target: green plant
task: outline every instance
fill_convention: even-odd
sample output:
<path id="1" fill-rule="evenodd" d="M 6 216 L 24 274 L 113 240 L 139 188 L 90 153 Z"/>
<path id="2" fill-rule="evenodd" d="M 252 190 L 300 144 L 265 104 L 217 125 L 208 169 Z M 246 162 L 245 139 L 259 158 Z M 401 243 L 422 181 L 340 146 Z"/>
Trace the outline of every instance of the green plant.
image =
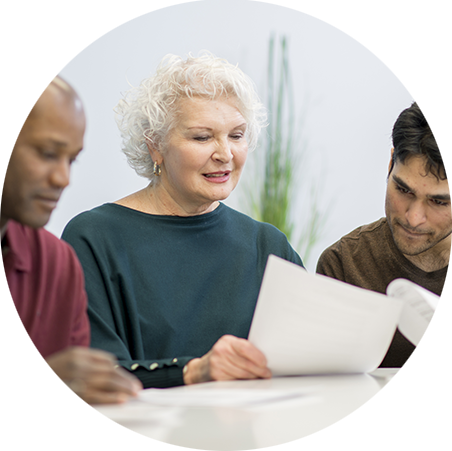
<path id="1" fill-rule="evenodd" d="M 312 183 L 309 190 L 302 186 L 304 179 L 303 175 L 309 172 L 307 141 L 295 136 L 295 130 L 303 131 L 303 121 L 296 123 L 294 99 L 295 99 L 290 72 L 287 39 L 282 37 L 280 43 L 279 61 L 276 60 L 275 39 L 272 35 L 269 40 L 267 83 L 267 105 L 269 125 L 251 162 L 253 169 L 252 185 L 246 188 L 249 194 L 247 209 L 252 217 L 258 220 L 272 224 L 284 233 L 306 263 L 310 258 L 312 249 L 321 236 L 328 216 L 319 209 L 319 189 L 316 183 Z M 310 195 L 309 207 L 299 215 L 294 212 L 294 199 L 296 192 L 301 192 L 302 188 Z M 301 231 L 296 234 L 296 225 L 301 223 Z M 305 118 L 306 111 L 300 117 Z"/>

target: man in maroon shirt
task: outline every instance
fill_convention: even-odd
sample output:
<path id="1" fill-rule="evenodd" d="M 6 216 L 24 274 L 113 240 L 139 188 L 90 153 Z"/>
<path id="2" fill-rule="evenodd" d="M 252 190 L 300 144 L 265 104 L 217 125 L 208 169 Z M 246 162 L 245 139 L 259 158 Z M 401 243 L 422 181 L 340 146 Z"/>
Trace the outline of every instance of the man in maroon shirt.
<path id="1" fill-rule="evenodd" d="M 29 115 L 19 135 L 12 153 L 5 179 L 0 212 L 0 220 L 2 253 L 8 285 L 20 317 L 35 346 L 58 376 L 83 399 L 90 403 L 106 403 L 123 402 L 131 396 L 135 396 L 141 387 L 139 381 L 127 372 L 116 367 L 114 356 L 99 350 L 89 349 L 90 333 L 86 307 L 87 301 L 82 270 L 74 252 L 70 246 L 43 229 L 69 180 L 70 166 L 82 149 L 85 126 L 85 117 L 81 101 L 71 86 L 57 76 L 43 93 Z"/>

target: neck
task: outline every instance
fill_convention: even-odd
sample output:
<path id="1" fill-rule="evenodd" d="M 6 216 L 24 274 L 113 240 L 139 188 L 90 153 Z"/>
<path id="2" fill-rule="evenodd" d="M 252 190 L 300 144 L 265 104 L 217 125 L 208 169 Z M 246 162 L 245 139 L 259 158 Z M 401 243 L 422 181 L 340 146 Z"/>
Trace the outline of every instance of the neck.
<path id="1" fill-rule="evenodd" d="M 405 257 L 416 266 L 422 270 L 426 272 L 431 272 L 436 271 L 442 269 L 448 265 L 450 256 L 451 244 L 451 237 L 450 235 L 432 248 L 420 254 L 416 255 L 408 255 L 404 254 Z"/>
<path id="2" fill-rule="evenodd" d="M 201 215 L 215 210 L 219 206 L 219 201 L 211 202 L 205 205 L 197 206 L 191 208 L 175 201 L 160 183 L 159 185 L 149 185 L 145 188 L 133 194 L 114 202 L 120 205 L 146 213 L 155 215 L 176 216 L 184 217 Z"/>
<path id="3" fill-rule="evenodd" d="M 197 216 L 211 212 L 217 208 L 219 204 L 219 201 L 209 202 L 205 204 L 189 204 L 179 201 L 172 196 L 170 192 L 161 183 L 157 185 L 149 185 L 146 189 L 146 195 L 153 214 L 162 215 L 179 216 L 183 217 L 192 216 Z"/>

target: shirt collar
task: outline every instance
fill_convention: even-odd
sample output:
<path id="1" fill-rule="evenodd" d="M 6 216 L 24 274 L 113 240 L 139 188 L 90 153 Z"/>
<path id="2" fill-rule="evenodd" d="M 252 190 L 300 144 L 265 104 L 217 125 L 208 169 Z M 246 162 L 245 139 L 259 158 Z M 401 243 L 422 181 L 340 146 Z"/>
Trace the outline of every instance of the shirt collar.
<path id="1" fill-rule="evenodd" d="M 8 252 L 4 259 L 7 260 L 12 260 L 14 266 L 17 270 L 27 272 L 31 271 L 32 258 L 31 251 L 28 240 L 27 231 L 27 227 L 9 219 L 7 226 L 6 234 L 4 238 L 6 241 L 8 248 Z"/>

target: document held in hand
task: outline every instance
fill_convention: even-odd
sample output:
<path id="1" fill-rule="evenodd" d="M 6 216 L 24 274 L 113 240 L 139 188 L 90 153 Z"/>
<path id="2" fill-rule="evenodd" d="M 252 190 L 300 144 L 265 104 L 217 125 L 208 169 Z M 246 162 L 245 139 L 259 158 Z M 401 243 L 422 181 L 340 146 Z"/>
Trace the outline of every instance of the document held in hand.
<path id="1" fill-rule="evenodd" d="M 248 339 L 266 355 L 268 365 L 274 376 L 343 373 L 365 373 L 376 369 L 385 356 L 397 327 L 410 340 L 417 345 L 432 316 L 439 298 L 408 280 L 398 279 L 389 284 L 386 295 L 353 286 L 322 275 L 310 274 L 302 268 L 271 254 L 268 259 Z"/>

